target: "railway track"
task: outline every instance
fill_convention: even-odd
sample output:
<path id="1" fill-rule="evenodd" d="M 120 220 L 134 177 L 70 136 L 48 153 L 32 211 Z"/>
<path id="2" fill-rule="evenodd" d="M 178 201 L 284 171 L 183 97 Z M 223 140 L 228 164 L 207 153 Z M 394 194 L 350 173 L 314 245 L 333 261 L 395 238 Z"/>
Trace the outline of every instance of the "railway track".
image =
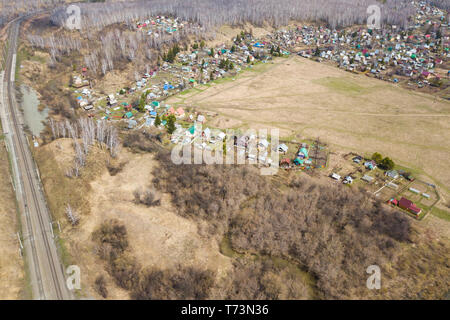
<path id="1" fill-rule="evenodd" d="M 18 18 L 10 25 L 9 34 L 10 43 L 5 71 L 5 83 L 7 99 L 5 114 L 10 114 L 3 119 L 6 125 L 12 150 L 13 159 L 16 170 L 16 189 L 17 197 L 23 213 L 24 225 L 23 231 L 26 235 L 27 244 L 26 249 L 30 254 L 29 261 L 34 298 L 55 300 L 70 299 L 71 295 L 66 286 L 63 269 L 58 256 L 56 246 L 53 240 L 53 233 L 51 220 L 37 173 L 37 169 L 34 163 L 22 125 L 21 118 L 15 99 L 15 58 L 20 25 L 24 18 Z"/>

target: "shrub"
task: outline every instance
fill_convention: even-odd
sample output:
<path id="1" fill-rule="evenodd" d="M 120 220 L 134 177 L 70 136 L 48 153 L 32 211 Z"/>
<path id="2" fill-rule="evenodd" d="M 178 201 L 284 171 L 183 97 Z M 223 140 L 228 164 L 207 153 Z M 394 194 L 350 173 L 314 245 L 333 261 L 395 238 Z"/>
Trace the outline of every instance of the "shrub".
<path id="1" fill-rule="evenodd" d="M 380 166 L 380 167 L 386 170 L 392 170 L 395 166 L 395 164 L 390 158 L 386 157 L 381 161 Z"/>
<path id="2" fill-rule="evenodd" d="M 107 290 L 105 277 L 103 275 L 99 275 L 96 279 L 94 285 L 95 290 L 98 294 L 104 298 L 107 298 L 108 296 L 108 290 Z"/>
<path id="3" fill-rule="evenodd" d="M 382 160 L 383 159 L 381 154 L 376 152 L 376 153 L 373 154 L 371 158 L 374 161 L 378 164 L 380 164 Z"/>

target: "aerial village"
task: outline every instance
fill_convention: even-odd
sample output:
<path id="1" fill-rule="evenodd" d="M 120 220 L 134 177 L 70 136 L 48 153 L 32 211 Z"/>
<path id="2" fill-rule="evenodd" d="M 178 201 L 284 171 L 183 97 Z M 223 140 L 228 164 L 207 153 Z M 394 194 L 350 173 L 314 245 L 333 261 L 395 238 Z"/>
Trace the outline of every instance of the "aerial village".
<path id="1" fill-rule="evenodd" d="M 405 32 L 394 26 L 380 30 L 372 30 L 367 28 L 334 30 L 319 26 L 309 25 L 298 26 L 287 30 L 278 30 L 261 38 L 254 37 L 251 31 L 242 32 L 232 39 L 229 45 L 224 44 L 208 48 L 204 41 L 196 43 L 187 51 L 183 52 L 176 46 L 170 49 L 172 56 L 165 55 L 161 63 L 138 78 L 134 84 L 103 96 L 91 88 L 86 67 L 73 76 L 72 85 L 79 107 L 85 110 L 88 116 L 96 119 L 116 122 L 127 130 L 151 128 L 167 128 L 170 144 L 190 145 L 203 150 L 216 150 L 224 148 L 227 135 L 219 129 L 206 127 L 209 118 L 215 114 L 198 112 L 194 107 L 187 110 L 181 107 L 171 106 L 164 102 L 169 96 L 227 77 L 234 77 L 244 70 L 252 67 L 257 63 L 266 63 L 275 57 L 284 57 L 294 54 L 319 62 L 332 63 L 348 71 L 364 74 L 395 83 L 403 82 L 415 88 L 430 87 L 439 87 L 444 79 L 448 82 L 450 74 L 449 60 L 450 56 L 450 46 L 448 21 L 443 12 L 419 1 L 415 19 Z M 333 181 L 347 187 L 360 186 L 389 204 L 418 219 L 422 219 L 439 200 L 439 195 L 434 185 L 414 178 L 407 170 L 396 171 L 382 159 L 366 158 L 357 154 L 342 155 L 340 161 L 330 161 L 328 147 L 318 139 L 313 141 L 284 141 L 272 146 L 269 137 L 256 140 L 255 135 L 244 134 L 234 137 L 233 145 L 237 153 L 247 158 L 249 162 L 256 161 L 260 165 L 270 166 L 272 162 L 269 152 L 280 153 L 280 168 L 287 170 L 318 171 Z M 136 32 L 144 32 L 152 36 L 162 36 L 182 31 L 184 25 L 188 23 L 175 18 L 159 16 L 136 22 Z M 254 144 L 257 148 L 249 148 Z"/>

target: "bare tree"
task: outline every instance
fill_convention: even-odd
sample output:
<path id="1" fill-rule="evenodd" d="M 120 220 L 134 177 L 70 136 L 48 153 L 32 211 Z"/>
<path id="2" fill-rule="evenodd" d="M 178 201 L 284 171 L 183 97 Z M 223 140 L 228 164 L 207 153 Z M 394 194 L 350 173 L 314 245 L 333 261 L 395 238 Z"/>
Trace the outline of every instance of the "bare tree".
<path id="1" fill-rule="evenodd" d="M 74 211 L 70 205 L 71 204 L 67 204 L 65 211 L 68 219 L 70 223 L 74 226 L 78 224 L 80 219 L 79 218 L 78 214 Z"/>

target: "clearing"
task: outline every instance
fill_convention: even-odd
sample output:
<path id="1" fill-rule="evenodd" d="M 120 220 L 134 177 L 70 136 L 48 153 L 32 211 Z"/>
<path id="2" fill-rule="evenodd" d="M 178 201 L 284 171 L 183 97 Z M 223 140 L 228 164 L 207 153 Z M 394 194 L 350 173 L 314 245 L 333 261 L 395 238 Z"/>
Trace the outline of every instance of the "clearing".
<path id="1" fill-rule="evenodd" d="M 113 279 L 105 272 L 106 264 L 96 255 L 96 245 L 92 238 L 92 233 L 104 220 L 117 219 L 126 226 L 132 254 L 143 267 L 155 266 L 161 269 L 172 268 L 179 264 L 186 266 L 194 266 L 215 271 L 218 279 L 225 279 L 232 267 L 230 258 L 220 254 L 219 245 L 214 239 L 199 236 L 198 226 L 195 222 L 181 217 L 174 212 L 168 195 L 160 194 L 161 206 L 150 207 L 140 204 L 135 204 L 133 192 L 137 189 L 145 190 L 147 186 L 152 185 L 152 171 L 157 163 L 151 154 L 134 154 L 123 148 L 116 160 L 122 168 L 117 174 L 111 175 L 106 167 L 105 152 L 96 148 L 88 158 L 88 164 L 79 178 L 69 178 L 64 175 L 67 164 L 73 161 L 74 154 L 71 139 L 59 139 L 36 150 L 37 157 L 43 182 L 51 208 L 64 207 L 63 203 L 69 202 L 81 215 L 79 227 L 70 227 L 62 210 L 53 209 L 52 212 L 62 225 L 63 250 L 68 254 L 62 257 L 66 265 L 73 262 L 80 266 L 82 274 L 82 296 L 102 299 L 93 289 L 96 277 L 102 274 L 106 277 L 109 294 L 108 299 L 128 299 L 128 292 L 116 286 Z M 215 294 L 220 297 L 220 291 Z"/>
<path id="2" fill-rule="evenodd" d="M 335 148 L 345 152 L 352 151 L 368 155 L 378 152 L 391 158 L 400 165 L 411 168 L 416 175 L 423 175 L 426 180 L 432 180 L 444 195 L 443 202 L 448 201 L 450 192 L 450 172 L 447 167 L 450 156 L 450 103 L 430 95 L 410 91 L 382 81 L 350 73 L 328 65 L 294 56 L 290 58 L 277 58 L 272 62 L 258 64 L 234 78 L 220 80 L 207 86 L 200 86 L 184 94 L 172 97 L 166 102 L 172 104 L 197 107 L 202 110 L 219 114 L 207 124 L 221 128 L 279 128 L 282 136 L 287 139 L 310 138 L 318 137 Z"/>

